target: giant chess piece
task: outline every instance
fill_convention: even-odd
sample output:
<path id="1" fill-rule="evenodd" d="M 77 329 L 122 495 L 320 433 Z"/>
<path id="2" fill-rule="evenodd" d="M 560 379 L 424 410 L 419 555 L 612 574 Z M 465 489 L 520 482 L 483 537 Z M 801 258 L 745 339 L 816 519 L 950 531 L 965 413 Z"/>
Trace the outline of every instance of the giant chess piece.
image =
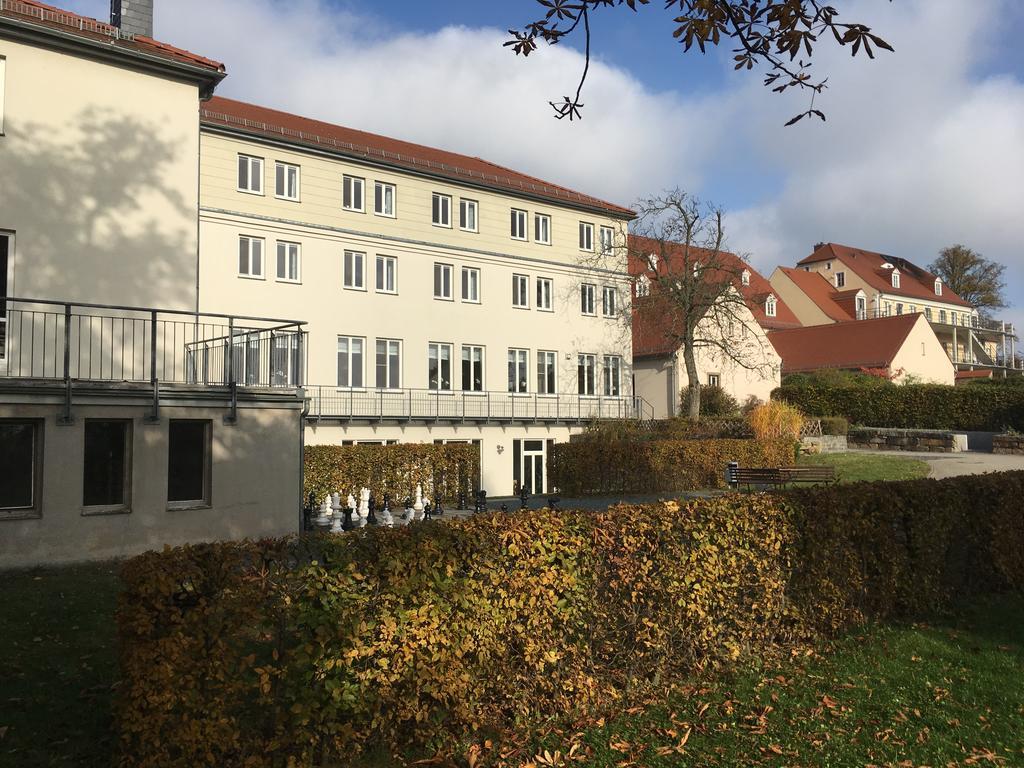
<path id="1" fill-rule="evenodd" d="M 444 510 L 442 504 L 441 498 L 437 498 L 434 510 L 434 517 L 440 517 L 444 515 Z"/>
<path id="2" fill-rule="evenodd" d="M 432 519 L 433 509 L 430 500 L 426 499 L 424 502 L 422 516 L 423 514 L 423 519 L 428 521 Z"/>
<path id="3" fill-rule="evenodd" d="M 423 500 L 422 485 L 417 483 L 416 490 L 416 499 L 413 508 L 417 514 L 415 515 L 418 520 L 422 517 L 423 505 Z"/>
<path id="4" fill-rule="evenodd" d="M 351 531 L 357 526 L 353 521 L 354 503 L 351 495 L 349 495 L 344 506 L 343 511 L 344 519 L 341 526 L 343 531 Z M 338 493 L 336 496 L 340 496 Z"/>
<path id="5" fill-rule="evenodd" d="M 343 531 L 342 522 L 342 518 L 340 494 L 336 492 L 331 497 L 332 518 L 331 533 L 339 533 Z"/>
<path id="6" fill-rule="evenodd" d="M 375 526 L 379 523 L 375 515 L 376 507 L 376 499 L 371 491 L 368 501 L 368 511 L 367 524 Z"/>
<path id="7" fill-rule="evenodd" d="M 390 507 L 390 497 L 388 494 L 384 494 L 383 501 L 383 507 L 381 513 L 381 517 L 380 524 L 386 527 L 390 528 L 394 526 L 394 521 Z"/>
<path id="8" fill-rule="evenodd" d="M 457 509 L 461 511 L 466 510 L 467 499 L 465 491 L 460 491 L 458 495 L 457 502 Z"/>
<path id="9" fill-rule="evenodd" d="M 347 507 L 352 510 L 353 515 L 357 520 L 359 517 L 357 503 L 353 495 L 350 493 L 347 498 Z"/>
<path id="10" fill-rule="evenodd" d="M 412 498 L 407 497 L 404 503 L 404 511 L 401 519 L 403 525 L 408 525 L 414 518 L 415 511 L 414 513 Z"/>
<path id="11" fill-rule="evenodd" d="M 319 514 L 315 522 L 322 529 L 326 529 L 331 525 L 332 519 L 332 509 L 330 496 L 325 496 L 325 498 L 319 509 Z"/>

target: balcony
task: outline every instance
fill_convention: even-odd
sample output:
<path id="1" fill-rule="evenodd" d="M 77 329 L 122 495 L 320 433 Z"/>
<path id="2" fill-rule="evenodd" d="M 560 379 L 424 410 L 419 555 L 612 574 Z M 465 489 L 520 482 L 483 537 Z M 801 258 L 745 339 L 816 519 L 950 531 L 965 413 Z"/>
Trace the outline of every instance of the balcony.
<path id="1" fill-rule="evenodd" d="M 161 387 L 187 387 L 222 391 L 234 411 L 237 387 L 292 391 L 301 386 L 305 365 L 304 323 L 295 321 L 138 307 L 76 303 L 10 297 L 0 302 L 0 386 L 59 384 L 65 390 L 65 416 L 70 417 L 72 390 L 98 386 L 143 389 L 152 394 L 156 417 Z"/>
<path id="2" fill-rule="evenodd" d="M 392 422 L 401 421 L 496 423 L 526 422 L 541 423 L 581 423 L 598 419 L 653 419 L 653 408 L 640 397 L 605 397 L 564 394 L 551 395 L 521 394 L 494 391 L 474 392 L 404 389 L 400 390 L 344 389 L 328 386 L 313 386 L 306 389 L 309 400 L 309 420 Z"/>

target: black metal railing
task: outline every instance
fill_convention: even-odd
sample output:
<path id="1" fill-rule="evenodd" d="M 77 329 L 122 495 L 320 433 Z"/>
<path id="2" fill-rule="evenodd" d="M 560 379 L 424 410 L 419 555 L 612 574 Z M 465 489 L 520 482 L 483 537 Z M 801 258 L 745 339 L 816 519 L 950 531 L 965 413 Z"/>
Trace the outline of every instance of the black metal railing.
<path id="1" fill-rule="evenodd" d="M 301 387 L 306 366 L 303 322 L 175 310 L 14 298 L 7 298 L 1 306 L 3 337 L 0 341 L 0 377 L 11 378 L 73 381 L 252 386 L 257 387 Z"/>
<path id="2" fill-rule="evenodd" d="M 569 394 L 543 395 L 489 391 L 485 392 L 408 389 L 348 389 L 329 386 L 306 387 L 310 419 L 409 420 L 470 421 L 587 421 L 597 419 L 647 419 L 653 417 L 653 408 L 642 398 L 628 395 L 612 397 Z"/>

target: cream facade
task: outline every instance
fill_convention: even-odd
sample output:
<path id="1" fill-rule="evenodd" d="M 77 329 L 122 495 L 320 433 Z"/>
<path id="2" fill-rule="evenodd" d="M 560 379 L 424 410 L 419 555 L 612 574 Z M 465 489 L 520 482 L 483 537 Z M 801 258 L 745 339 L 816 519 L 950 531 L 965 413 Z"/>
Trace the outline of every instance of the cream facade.
<path id="1" fill-rule="evenodd" d="M 915 324 L 892 361 L 890 368 L 896 375 L 893 380 L 897 383 L 904 383 L 908 381 L 948 385 L 952 386 L 955 382 L 955 368 L 933 329 L 922 315 Z"/>

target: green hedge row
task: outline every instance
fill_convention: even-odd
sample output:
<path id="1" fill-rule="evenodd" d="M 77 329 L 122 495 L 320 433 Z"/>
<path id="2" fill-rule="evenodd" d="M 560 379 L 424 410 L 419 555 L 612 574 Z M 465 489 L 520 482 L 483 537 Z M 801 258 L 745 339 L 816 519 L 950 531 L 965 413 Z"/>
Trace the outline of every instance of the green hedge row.
<path id="1" fill-rule="evenodd" d="M 847 386 L 829 387 L 784 385 L 773 392 L 772 399 L 783 400 L 796 406 L 810 417 L 842 416 L 855 424 L 876 427 L 1000 432 L 1008 427 L 1024 431 L 1024 387 L 992 387 L 921 385 L 865 387 Z"/>
<path id="2" fill-rule="evenodd" d="M 601 513 L 534 511 L 310 538 L 188 546 L 146 554 L 125 563 L 118 617 L 122 675 L 116 717 L 123 768 L 178 766 L 342 766 L 365 747 L 416 745 L 438 755 L 480 729 L 527 729 L 554 719 L 568 723 L 580 711 L 618 711 L 698 672 L 774 652 L 876 619 L 912 617 L 976 595 L 1024 587 L 1024 472 L 959 478 L 815 488 L 784 494 L 736 494 L 690 502 L 616 507 Z"/>

